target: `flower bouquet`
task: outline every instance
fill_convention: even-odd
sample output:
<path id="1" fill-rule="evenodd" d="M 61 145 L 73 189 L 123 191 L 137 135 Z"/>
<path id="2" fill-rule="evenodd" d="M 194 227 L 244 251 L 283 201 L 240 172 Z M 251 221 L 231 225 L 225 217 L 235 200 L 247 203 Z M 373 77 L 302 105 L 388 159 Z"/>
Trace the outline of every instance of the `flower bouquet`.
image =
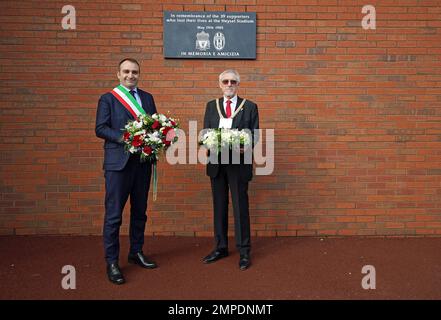
<path id="1" fill-rule="evenodd" d="M 141 162 L 150 161 L 153 163 L 153 194 L 154 200 L 156 200 L 157 184 L 156 163 L 159 159 L 159 154 L 167 150 L 167 148 L 178 140 L 177 130 L 179 129 L 179 125 L 175 119 L 166 116 L 162 114 L 155 113 L 154 115 L 141 114 L 134 120 L 128 122 L 124 129 L 123 140 L 126 152 L 133 154 L 139 154 Z"/>
<path id="2" fill-rule="evenodd" d="M 212 151 L 216 151 L 217 155 L 223 149 L 227 149 L 232 150 L 237 146 L 247 148 L 251 143 L 251 136 L 249 130 L 228 129 L 220 128 L 213 129 L 209 129 L 204 133 L 199 141 L 199 144 L 204 146 L 208 149 Z"/>

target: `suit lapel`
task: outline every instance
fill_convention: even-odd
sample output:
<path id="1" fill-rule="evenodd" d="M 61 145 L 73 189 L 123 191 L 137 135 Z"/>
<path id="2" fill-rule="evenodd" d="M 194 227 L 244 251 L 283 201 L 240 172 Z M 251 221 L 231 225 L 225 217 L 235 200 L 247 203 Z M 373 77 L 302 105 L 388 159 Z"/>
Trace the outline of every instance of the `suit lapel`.
<path id="1" fill-rule="evenodd" d="M 221 113 L 225 119 L 227 117 L 225 111 L 223 103 L 224 102 L 224 98 L 223 97 L 219 99 L 219 105 Z M 216 108 L 216 112 L 217 114 L 217 110 Z"/>
<path id="2" fill-rule="evenodd" d="M 142 107 L 145 111 L 147 114 L 152 115 L 155 113 L 155 109 L 154 109 L 152 104 L 147 93 L 138 88 L 138 93 L 140 97 L 142 105 Z"/>
<path id="3" fill-rule="evenodd" d="M 232 127 L 234 128 L 238 128 L 242 117 L 243 112 L 243 108 L 242 110 L 238 112 L 238 113 L 233 119 Z M 237 101 L 236 107 L 235 111 L 239 107 L 243 100 L 243 99 L 238 96 Z"/>
<path id="4" fill-rule="evenodd" d="M 138 88 L 138 90 L 137 91 L 141 101 L 142 107 L 147 114 L 151 114 L 151 113 L 148 107 L 149 107 L 148 101 L 147 100 L 144 94 L 144 92 Z"/>

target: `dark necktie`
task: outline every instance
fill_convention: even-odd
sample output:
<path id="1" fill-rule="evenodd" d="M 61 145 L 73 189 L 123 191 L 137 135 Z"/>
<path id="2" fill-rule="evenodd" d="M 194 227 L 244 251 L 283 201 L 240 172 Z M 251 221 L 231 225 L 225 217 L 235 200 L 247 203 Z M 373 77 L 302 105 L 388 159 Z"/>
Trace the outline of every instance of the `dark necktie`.
<path id="1" fill-rule="evenodd" d="M 226 114 L 227 118 L 230 118 L 231 116 L 231 101 L 229 98 L 226 102 Z"/>
<path id="2" fill-rule="evenodd" d="M 135 90 L 130 90 L 130 94 L 135 98 L 136 101 Z"/>

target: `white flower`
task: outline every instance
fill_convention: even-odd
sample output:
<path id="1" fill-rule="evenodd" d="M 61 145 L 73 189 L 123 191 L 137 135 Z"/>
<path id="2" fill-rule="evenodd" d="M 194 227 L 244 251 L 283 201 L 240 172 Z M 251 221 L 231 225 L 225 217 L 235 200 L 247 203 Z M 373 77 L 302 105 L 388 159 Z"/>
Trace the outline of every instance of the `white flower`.
<path id="1" fill-rule="evenodd" d="M 203 136 L 201 140 L 202 144 L 211 149 L 212 148 L 217 148 L 219 141 L 219 132 L 216 130 L 208 130 Z"/>
<path id="2" fill-rule="evenodd" d="M 167 117 L 165 115 L 161 114 L 159 116 L 160 121 L 163 123 L 167 120 Z"/>
<path id="3" fill-rule="evenodd" d="M 162 143 L 162 139 L 159 137 L 159 133 L 156 131 L 153 133 L 148 134 L 146 140 L 150 143 L 154 143 L 158 144 Z"/>
<path id="4" fill-rule="evenodd" d="M 160 138 L 160 135 L 158 131 L 156 131 L 151 134 L 152 136 L 152 137 L 156 138 Z"/>
<path id="5" fill-rule="evenodd" d="M 134 136 L 139 135 L 144 135 L 146 133 L 145 129 L 141 129 L 143 130 L 137 131 L 134 133 Z"/>
<path id="6" fill-rule="evenodd" d="M 137 130 L 138 129 L 142 128 L 143 122 L 141 121 L 134 121 L 134 126 Z"/>
<path id="7" fill-rule="evenodd" d="M 249 134 L 245 132 L 241 132 L 240 139 L 242 143 L 242 144 L 247 145 L 249 145 L 251 143 L 251 139 Z"/>

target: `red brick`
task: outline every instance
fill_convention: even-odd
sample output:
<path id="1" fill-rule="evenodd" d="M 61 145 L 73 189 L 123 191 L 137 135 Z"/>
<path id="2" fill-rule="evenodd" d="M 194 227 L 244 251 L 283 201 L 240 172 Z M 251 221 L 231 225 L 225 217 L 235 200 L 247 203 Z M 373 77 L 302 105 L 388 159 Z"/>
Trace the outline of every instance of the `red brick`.
<path id="1" fill-rule="evenodd" d="M 227 67 L 236 67 L 243 76 L 242 95 L 258 103 L 263 128 L 276 128 L 275 169 L 271 176 L 256 176 L 250 185 L 252 236 L 350 236 L 354 235 L 421 236 L 439 236 L 441 232 L 439 213 L 441 197 L 439 192 L 441 132 L 438 110 L 440 101 L 439 50 L 438 36 L 441 32 L 437 2 L 409 0 L 403 5 L 390 1 L 377 8 L 384 19 L 378 20 L 376 31 L 361 29 L 362 8 L 352 1 L 316 1 L 307 5 L 300 1 L 213 0 L 137 1 L 127 5 L 113 0 L 106 3 L 83 2 L 77 12 L 77 30 L 62 30 L 60 8 L 52 3 L 29 0 L 9 3 L 2 11 L 1 69 L 0 136 L 2 159 L 0 198 L 0 213 L 9 218 L 0 220 L 0 234 L 100 234 L 103 214 L 104 180 L 101 166 L 103 153 L 101 140 L 94 136 L 94 121 L 98 97 L 116 85 L 116 65 L 122 57 L 133 56 L 142 62 L 141 87 L 154 94 L 159 111 L 169 110 L 181 119 L 184 129 L 188 129 L 187 120 L 194 119 L 201 125 L 206 101 L 219 95 L 216 75 Z M 238 11 L 257 12 L 258 59 L 244 61 L 163 59 L 162 22 L 163 10 Z M 212 236 L 212 208 L 209 181 L 202 165 L 171 166 L 160 163 L 158 201 L 149 203 L 148 235 Z M 128 233 L 128 218 L 123 222 L 122 233 Z"/>

